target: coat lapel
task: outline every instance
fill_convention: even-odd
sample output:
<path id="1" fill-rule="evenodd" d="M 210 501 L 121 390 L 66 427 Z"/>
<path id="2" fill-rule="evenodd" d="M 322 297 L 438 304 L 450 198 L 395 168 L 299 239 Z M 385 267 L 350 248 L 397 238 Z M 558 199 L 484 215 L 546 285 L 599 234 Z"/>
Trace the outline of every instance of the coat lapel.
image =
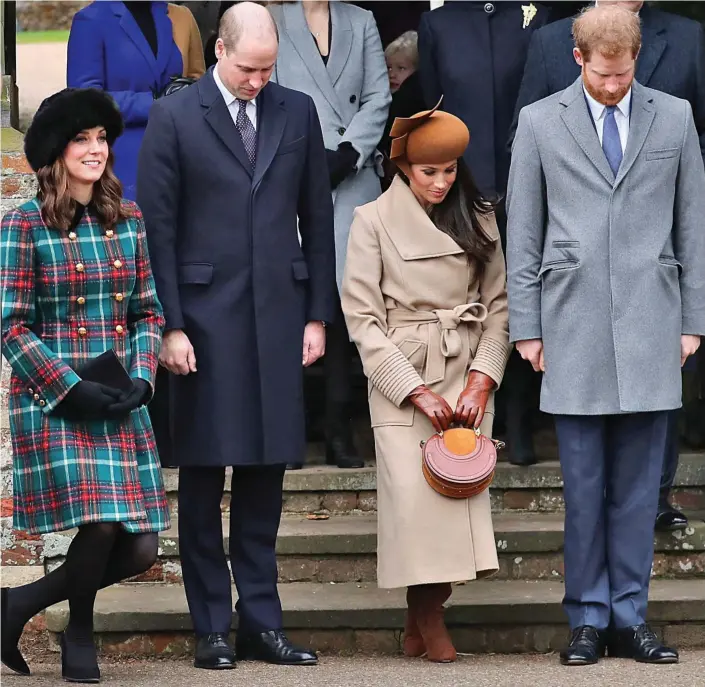
<path id="1" fill-rule="evenodd" d="M 622 162 L 615 182 L 615 186 L 619 184 L 634 164 L 643 147 L 655 116 L 655 111 L 653 105 L 653 99 L 648 96 L 645 90 L 636 80 L 632 86 L 632 103 L 627 144 Z"/>
<path id="2" fill-rule="evenodd" d="M 257 186 L 271 164 L 282 138 L 286 122 L 286 113 L 283 100 L 276 97 L 272 88 L 265 86 L 258 98 L 257 156 L 253 180 L 253 186 Z"/>
<path id="3" fill-rule="evenodd" d="M 640 13 L 642 17 L 642 47 L 641 52 L 638 58 L 636 69 L 636 78 L 639 83 L 646 85 L 654 71 L 667 47 L 667 41 L 665 37 L 665 28 L 657 26 L 652 23 L 653 15 L 652 11 L 648 6 L 644 6 Z"/>
<path id="4" fill-rule="evenodd" d="M 436 227 L 404 181 L 397 175 L 388 190 L 378 199 L 379 216 L 386 232 L 403 260 L 413 260 L 439 257 L 463 253 L 463 249 L 451 238 Z"/>
<path id="5" fill-rule="evenodd" d="M 598 136 L 584 94 L 581 76 L 574 84 L 564 91 L 561 97 L 560 102 L 565 108 L 561 114 L 564 123 L 585 154 L 610 184 L 614 184 L 615 178 L 606 157 L 600 145 Z"/>
<path id="6" fill-rule="evenodd" d="M 296 2 L 285 2 L 282 6 L 282 11 L 284 18 L 287 36 L 320 90 L 333 109 L 340 115 L 342 115 L 339 101 L 331 80 L 331 76 L 322 59 L 304 16 L 302 3 Z M 331 47 L 334 52 L 337 36 L 331 36 Z M 333 25 L 333 34 L 335 34 L 335 25 Z M 334 56 L 331 52 L 330 60 Z M 331 2 L 331 7 L 336 4 Z"/>
<path id="7" fill-rule="evenodd" d="M 158 88 L 158 82 L 160 73 L 157 69 L 157 62 L 153 52 L 150 46 L 132 15 L 122 2 L 111 2 L 111 7 L 113 12 L 119 19 L 120 27 L 135 45 L 143 56 L 155 80 L 155 88 Z M 159 29 L 157 28 L 158 41 L 160 40 Z"/>
<path id="8" fill-rule="evenodd" d="M 205 119 L 224 144 L 237 159 L 250 176 L 253 172 L 241 138 L 223 98 L 215 83 L 213 76 L 213 67 L 196 83 L 199 89 L 201 106 L 205 108 Z"/>
<path id="9" fill-rule="evenodd" d="M 174 42 L 173 37 L 173 28 L 171 20 L 168 15 L 168 6 L 166 2 L 152 2 L 152 12 L 155 22 L 157 37 L 157 53 L 155 69 L 161 83 L 166 83 L 172 74 L 164 74 L 173 53 Z M 182 68 L 180 75 L 183 74 L 183 63 Z"/>
<path id="10" fill-rule="evenodd" d="M 349 19 L 341 7 L 339 2 L 333 2 L 329 4 L 331 15 L 332 32 L 330 38 L 330 53 L 327 65 L 327 69 L 332 84 L 335 85 L 340 77 L 349 57 L 352 46 L 353 36 L 353 30 Z"/>

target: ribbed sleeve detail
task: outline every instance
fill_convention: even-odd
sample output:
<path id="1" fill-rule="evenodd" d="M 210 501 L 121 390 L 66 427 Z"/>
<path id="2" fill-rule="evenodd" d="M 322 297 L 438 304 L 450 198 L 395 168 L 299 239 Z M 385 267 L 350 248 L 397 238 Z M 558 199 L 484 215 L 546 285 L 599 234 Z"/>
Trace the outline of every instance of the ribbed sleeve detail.
<path id="1" fill-rule="evenodd" d="M 398 407 L 413 389 L 425 383 L 408 360 L 400 351 L 396 350 L 389 355 L 374 371 L 370 377 L 371 381 L 384 396 Z"/>
<path id="2" fill-rule="evenodd" d="M 508 358 L 511 350 L 511 346 L 505 342 L 501 342 L 487 336 L 483 336 L 479 343 L 477 352 L 473 361 L 470 367 L 470 371 L 478 371 L 490 376 L 496 383 L 498 387 L 501 383 Z"/>

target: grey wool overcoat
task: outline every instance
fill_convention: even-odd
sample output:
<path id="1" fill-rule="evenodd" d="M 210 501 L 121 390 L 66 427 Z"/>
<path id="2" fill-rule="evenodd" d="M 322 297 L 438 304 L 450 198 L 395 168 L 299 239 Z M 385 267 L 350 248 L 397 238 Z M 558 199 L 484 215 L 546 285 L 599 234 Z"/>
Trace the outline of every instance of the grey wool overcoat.
<path id="1" fill-rule="evenodd" d="M 334 211 L 337 281 L 339 288 L 342 282 L 349 233 L 355 208 L 372 201 L 380 195 L 381 154 L 376 150 L 384 131 L 391 99 L 386 65 L 380 36 L 372 13 L 344 2 L 330 2 L 331 21 L 330 50 L 327 65 L 323 61 L 306 21 L 301 2 L 286 2 L 268 7 L 280 32 L 279 54 L 272 79 L 282 85 L 308 94 L 314 101 L 321 124 L 326 149 L 335 150 L 342 142 L 349 142 L 358 153 L 357 173 L 346 178 L 334 192 Z"/>
<path id="2" fill-rule="evenodd" d="M 628 141 L 616 179 L 609 167 L 584 96 L 581 79 L 565 90 L 522 109 L 513 148 L 508 197 L 508 282 L 511 341 L 542 338 L 546 365 L 541 398 L 541 410 L 552 414 L 595 415 L 668 410 L 681 406 L 680 335 L 705 335 L 705 172 L 690 103 L 633 82 Z"/>

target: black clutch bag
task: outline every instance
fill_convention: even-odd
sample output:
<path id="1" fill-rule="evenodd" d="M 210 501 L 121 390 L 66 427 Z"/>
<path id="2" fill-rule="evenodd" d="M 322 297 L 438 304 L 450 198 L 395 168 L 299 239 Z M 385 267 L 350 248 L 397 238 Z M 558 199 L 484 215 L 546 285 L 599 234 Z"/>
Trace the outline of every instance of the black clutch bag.
<path id="1" fill-rule="evenodd" d="M 90 360 L 77 371 L 80 377 L 84 380 L 100 383 L 128 393 L 134 389 L 134 384 L 132 379 L 127 371 L 118 358 L 113 349 L 110 349 L 100 355 Z"/>

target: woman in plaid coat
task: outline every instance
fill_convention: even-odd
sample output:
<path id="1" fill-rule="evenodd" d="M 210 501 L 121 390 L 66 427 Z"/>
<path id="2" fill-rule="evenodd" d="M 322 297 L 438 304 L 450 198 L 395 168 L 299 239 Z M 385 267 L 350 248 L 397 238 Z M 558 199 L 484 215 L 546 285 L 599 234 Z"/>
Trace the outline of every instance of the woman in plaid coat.
<path id="1" fill-rule="evenodd" d="M 94 89 L 66 89 L 48 98 L 38 110 L 25 139 L 25 153 L 38 178 L 39 196 L 4 216 L 0 238 L 0 272 L 2 291 L 2 352 L 12 369 L 9 404 L 14 466 L 14 527 L 35 534 L 79 527 L 62 566 L 32 585 L 2 590 L 2 662 L 19 673 L 30 672 L 17 646 L 24 624 L 35 614 L 60 600 L 69 600 L 70 621 L 61 639 L 63 677 L 69 681 L 96 682 L 100 679 L 92 626 L 96 590 L 149 569 L 157 556 L 157 532 L 169 527 L 169 515 L 153 434 L 145 404 L 151 398 L 164 320 L 152 277 L 141 213 L 134 203 L 122 199 L 120 185 L 113 173 L 111 146 L 124 127 L 120 114 L 109 95 Z M 80 378 L 83 364 L 112 348 L 132 380 L 131 392 Z"/>

